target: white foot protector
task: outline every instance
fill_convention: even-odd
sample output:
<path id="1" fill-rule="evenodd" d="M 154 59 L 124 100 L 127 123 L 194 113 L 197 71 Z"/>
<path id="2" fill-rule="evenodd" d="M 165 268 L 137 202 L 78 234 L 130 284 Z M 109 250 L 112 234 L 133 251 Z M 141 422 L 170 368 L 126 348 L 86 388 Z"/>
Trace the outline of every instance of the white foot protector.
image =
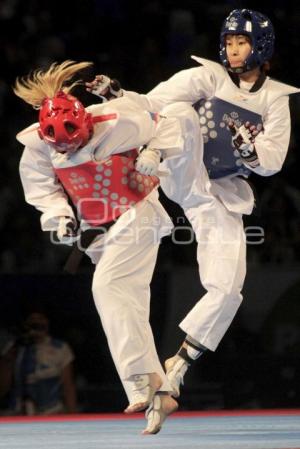
<path id="1" fill-rule="evenodd" d="M 171 396 L 157 393 L 159 394 L 155 394 L 152 402 L 146 412 L 145 416 L 147 420 L 147 426 L 142 433 L 145 435 L 156 434 L 160 431 L 163 423 L 169 415 L 177 410 L 178 406 L 177 402 L 171 397 Z"/>
<path id="2" fill-rule="evenodd" d="M 171 386 L 173 391 L 172 396 L 176 398 L 180 396 L 180 386 L 184 384 L 184 376 L 189 366 L 188 362 L 178 355 L 176 355 L 165 361 L 165 365 L 166 375 L 169 382 Z"/>
<path id="3" fill-rule="evenodd" d="M 131 380 L 133 383 L 133 398 L 130 405 L 126 408 L 124 412 L 129 414 L 145 410 L 151 403 L 156 392 L 161 386 L 162 382 L 159 376 L 155 372 L 150 374 L 139 374 L 132 376 Z"/>

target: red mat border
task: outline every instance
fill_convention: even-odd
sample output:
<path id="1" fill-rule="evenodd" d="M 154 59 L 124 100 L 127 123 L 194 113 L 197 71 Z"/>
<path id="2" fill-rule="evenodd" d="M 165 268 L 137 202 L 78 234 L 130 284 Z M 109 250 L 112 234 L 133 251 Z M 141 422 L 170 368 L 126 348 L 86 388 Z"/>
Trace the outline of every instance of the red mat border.
<path id="1" fill-rule="evenodd" d="M 71 422 L 82 421 L 121 420 L 140 419 L 144 419 L 144 413 L 139 413 L 128 415 L 121 413 L 105 413 L 101 414 L 65 414 L 46 416 L 0 416 L 0 423 L 16 423 L 39 422 L 62 422 L 67 421 Z M 234 410 L 190 411 L 182 411 L 174 413 L 168 419 L 199 417 L 215 417 L 258 416 L 300 416 L 300 409 L 257 409 L 255 410 Z"/>

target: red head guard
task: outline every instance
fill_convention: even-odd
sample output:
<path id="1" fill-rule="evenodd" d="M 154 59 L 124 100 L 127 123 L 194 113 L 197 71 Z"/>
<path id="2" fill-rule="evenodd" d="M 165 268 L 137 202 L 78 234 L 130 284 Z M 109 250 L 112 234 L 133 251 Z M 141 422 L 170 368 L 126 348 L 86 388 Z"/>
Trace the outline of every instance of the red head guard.
<path id="1" fill-rule="evenodd" d="M 43 101 L 39 116 L 39 134 L 40 138 L 53 147 L 57 152 L 73 152 L 86 145 L 92 135 L 93 127 L 91 114 L 86 112 L 85 108 L 78 99 L 61 91 L 52 98 L 47 98 Z"/>

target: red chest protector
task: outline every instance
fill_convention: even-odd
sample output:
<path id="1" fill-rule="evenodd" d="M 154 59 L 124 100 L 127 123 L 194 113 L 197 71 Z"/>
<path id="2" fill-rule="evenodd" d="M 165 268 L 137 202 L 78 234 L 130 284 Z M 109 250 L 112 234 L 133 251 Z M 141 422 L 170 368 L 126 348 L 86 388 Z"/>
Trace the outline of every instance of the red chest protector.
<path id="1" fill-rule="evenodd" d="M 143 175 L 137 172 L 134 167 L 134 163 L 138 153 L 137 150 L 131 150 L 125 153 L 113 155 L 104 161 L 99 162 L 89 161 L 78 165 L 61 168 L 56 167 L 55 171 L 58 177 L 78 211 L 80 218 L 84 219 L 90 226 L 99 226 L 114 220 L 138 202 L 145 198 L 159 183 L 159 179 L 155 176 L 149 176 Z"/>

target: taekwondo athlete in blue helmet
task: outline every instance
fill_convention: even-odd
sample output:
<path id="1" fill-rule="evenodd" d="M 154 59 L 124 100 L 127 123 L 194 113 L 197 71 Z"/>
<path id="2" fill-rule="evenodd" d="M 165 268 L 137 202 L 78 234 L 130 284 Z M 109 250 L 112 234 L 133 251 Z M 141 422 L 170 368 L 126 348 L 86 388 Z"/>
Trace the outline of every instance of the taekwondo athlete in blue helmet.
<path id="1" fill-rule="evenodd" d="M 269 78 L 266 74 L 273 53 L 275 36 L 272 24 L 268 17 L 258 12 L 246 9 L 231 12 L 222 25 L 220 37 L 220 52 L 221 64 L 205 59 L 193 56 L 200 66 L 179 72 L 166 81 L 161 83 L 145 96 L 123 90 L 123 94 L 138 102 L 147 110 L 154 111 L 168 110 L 168 114 L 181 115 L 194 108 L 195 119 L 200 123 L 199 134 L 179 157 L 164 160 L 159 169 L 169 169 L 170 175 L 161 179 L 161 186 L 168 197 L 181 205 L 194 230 L 198 244 L 197 256 L 201 281 L 207 292 L 196 304 L 179 325 L 186 334 L 186 338 L 177 354 L 165 362 L 168 378 L 173 386 L 174 396 L 179 396 L 179 390 L 186 372 L 191 363 L 207 350 L 215 351 L 226 331 L 230 325 L 242 301 L 242 289 L 246 272 L 246 241 L 242 218 L 243 214 L 250 215 L 254 206 L 254 196 L 247 179 L 252 172 L 262 176 L 270 176 L 280 171 L 287 153 L 290 137 L 289 95 L 300 90 Z M 136 167 L 142 174 L 153 174 L 157 172 L 159 160 L 151 149 L 140 153 Z M 106 78 L 99 77 L 88 88 L 106 94 L 109 89 Z"/>

